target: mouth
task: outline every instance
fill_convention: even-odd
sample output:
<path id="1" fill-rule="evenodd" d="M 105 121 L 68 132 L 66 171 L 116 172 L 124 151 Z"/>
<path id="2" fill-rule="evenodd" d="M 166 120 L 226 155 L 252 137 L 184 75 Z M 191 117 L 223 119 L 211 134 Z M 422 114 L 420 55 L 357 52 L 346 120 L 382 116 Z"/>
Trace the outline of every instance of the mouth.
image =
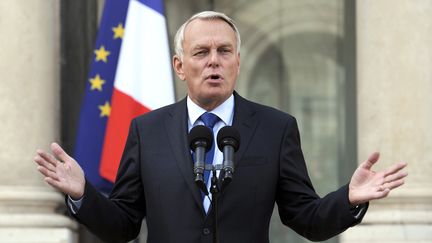
<path id="1" fill-rule="evenodd" d="M 218 82 L 222 80 L 222 76 L 218 74 L 211 74 L 207 76 L 206 76 L 205 80 L 207 81 L 214 82 Z"/>

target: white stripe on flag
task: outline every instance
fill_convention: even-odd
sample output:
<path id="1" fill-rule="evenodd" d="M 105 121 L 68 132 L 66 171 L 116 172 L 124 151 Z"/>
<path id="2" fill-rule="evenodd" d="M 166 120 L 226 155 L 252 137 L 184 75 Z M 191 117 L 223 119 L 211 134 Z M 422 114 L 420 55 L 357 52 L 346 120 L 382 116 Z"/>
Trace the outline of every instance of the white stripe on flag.
<path id="1" fill-rule="evenodd" d="M 164 16 L 141 3 L 135 0 L 131 0 L 129 7 L 126 21 L 125 32 L 120 54 L 114 86 L 119 90 L 129 95 L 134 99 L 151 110 L 170 104 L 174 102 L 174 92 L 168 37 L 167 39 L 166 22 Z"/>

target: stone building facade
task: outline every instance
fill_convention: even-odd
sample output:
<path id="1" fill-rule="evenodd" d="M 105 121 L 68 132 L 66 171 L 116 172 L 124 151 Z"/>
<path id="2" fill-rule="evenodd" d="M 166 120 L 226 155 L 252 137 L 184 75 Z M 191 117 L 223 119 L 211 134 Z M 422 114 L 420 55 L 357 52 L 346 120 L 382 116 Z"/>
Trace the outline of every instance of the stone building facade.
<path id="1" fill-rule="evenodd" d="M 360 1 L 340 0 L 317 1 L 311 0 L 269 0 L 230 1 L 226 0 L 185 1 L 165 0 L 170 38 L 182 22 L 193 13 L 208 9 L 225 12 L 237 21 L 243 39 L 241 73 L 237 88 L 238 92 L 248 98 L 288 112 L 297 117 L 302 138 L 302 144 L 311 177 L 320 196 L 347 182 L 355 167 L 373 151 L 381 151 L 380 169 L 400 160 L 408 162 L 409 176 L 404 186 L 391 194 L 387 199 L 372 203 L 363 223 L 326 242 L 390 242 L 395 243 L 432 242 L 432 133 L 427 130 L 432 122 L 432 97 L 429 93 L 432 87 L 432 0 L 364 0 Z M 75 128 L 97 27 L 103 1 L 1 0 L 0 5 L 0 73 L 2 77 L 0 91 L 0 242 L 93 242 L 84 230 L 65 215 L 63 196 L 45 185 L 32 160 L 37 148 L 48 149 L 50 142 L 59 140 L 69 151 L 73 150 Z M 271 242 L 306 242 L 281 224 L 276 214 L 271 223 Z M 177 79 L 176 92 L 179 99 L 185 96 L 185 85 Z"/>

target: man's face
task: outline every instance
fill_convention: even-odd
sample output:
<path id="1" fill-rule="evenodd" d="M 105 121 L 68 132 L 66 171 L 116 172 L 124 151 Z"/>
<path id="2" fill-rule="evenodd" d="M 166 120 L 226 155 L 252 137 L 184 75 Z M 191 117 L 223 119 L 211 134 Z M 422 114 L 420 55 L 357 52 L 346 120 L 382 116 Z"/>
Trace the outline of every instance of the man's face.
<path id="1" fill-rule="evenodd" d="M 173 61 L 173 65 L 176 72 L 180 79 L 186 81 L 190 98 L 197 104 L 207 110 L 211 110 L 225 101 L 233 92 L 239 72 L 240 64 L 240 55 L 237 54 L 235 32 L 227 23 L 219 19 L 207 20 L 196 19 L 189 23 L 185 30 L 183 46 L 184 53 L 182 62 L 178 56 L 174 56 Z"/>

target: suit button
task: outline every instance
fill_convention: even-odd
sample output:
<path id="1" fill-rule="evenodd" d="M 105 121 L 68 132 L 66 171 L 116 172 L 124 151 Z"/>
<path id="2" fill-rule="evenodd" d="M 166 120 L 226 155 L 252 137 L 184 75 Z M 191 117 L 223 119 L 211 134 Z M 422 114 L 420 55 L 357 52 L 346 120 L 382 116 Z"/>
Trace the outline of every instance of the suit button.
<path id="1" fill-rule="evenodd" d="M 202 231 L 204 235 L 208 235 L 212 232 L 211 231 L 210 229 L 206 227 L 207 228 L 203 228 L 203 231 Z"/>

